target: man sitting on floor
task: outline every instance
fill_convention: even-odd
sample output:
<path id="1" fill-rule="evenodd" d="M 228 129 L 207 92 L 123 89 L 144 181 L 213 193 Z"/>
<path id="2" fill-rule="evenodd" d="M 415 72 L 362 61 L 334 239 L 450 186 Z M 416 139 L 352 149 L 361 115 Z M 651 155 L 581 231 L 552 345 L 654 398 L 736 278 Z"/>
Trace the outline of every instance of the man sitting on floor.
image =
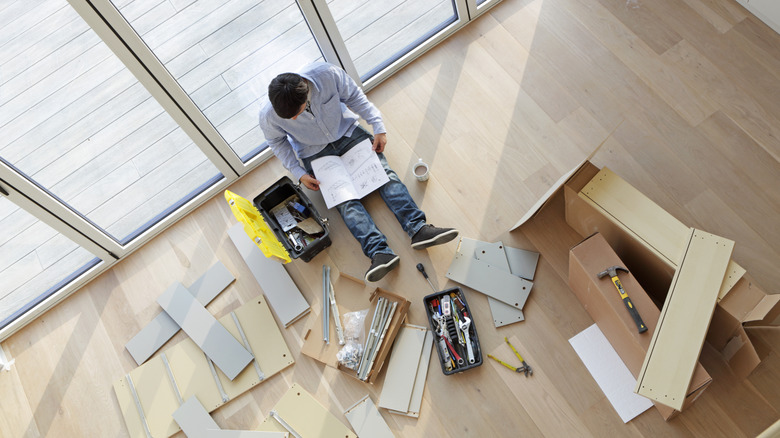
<path id="1" fill-rule="evenodd" d="M 423 249 L 453 240 L 459 234 L 455 228 L 439 228 L 427 223 L 424 212 L 419 209 L 405 186 L 388 164 L 383 154 L 387 141 L 386 132 L 380 113 L 344 70 L 328 63 L 314 63 L 303 68 L 300 73 L 283 73 L 274 78 L 269 85 L 267 102 L 259 113 L 260 126 L 273 152 L 298 181 L 311 190 L 319 190 L 319 183 L 312 171 L 311 163 L 314 159 L 328 155 L 340 156 L 364 139 L 369 138 L 390 181 L 379 188 L 381 196 L 411 239 L 412 249 Z M 377 227 L 360 200 L 350 200 L 336 206 L 348 228 L 361 245 L 363 251 L 372 261 L 364 279 L 369 282 L 377 282 L 399 264 L 400 257 L 388 246 L 386 237 Z M 364 118 L 373 128 L 373 137 L 358 124 L 358 115 Z"/>

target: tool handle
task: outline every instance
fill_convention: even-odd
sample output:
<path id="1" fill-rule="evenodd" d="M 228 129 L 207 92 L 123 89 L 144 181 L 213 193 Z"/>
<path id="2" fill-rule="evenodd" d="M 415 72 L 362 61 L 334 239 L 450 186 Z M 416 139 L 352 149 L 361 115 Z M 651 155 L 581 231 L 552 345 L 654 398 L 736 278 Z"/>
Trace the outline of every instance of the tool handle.
<path id="1" fill-rule="evenodd" d="M 637 327 L 639 333 L 643 333 L 647 331 L 647 328 L 637 310 L 628 296 L 622 298 L 624 303 L 635 323 Z"/>
<path id="2" fill-rule="evenodd" d="M 417 269 L 421 272 L 424 277 L 424 278 L 428 279 L 429 278 L 422 263 L 418 263 L 416 266 Z"/>

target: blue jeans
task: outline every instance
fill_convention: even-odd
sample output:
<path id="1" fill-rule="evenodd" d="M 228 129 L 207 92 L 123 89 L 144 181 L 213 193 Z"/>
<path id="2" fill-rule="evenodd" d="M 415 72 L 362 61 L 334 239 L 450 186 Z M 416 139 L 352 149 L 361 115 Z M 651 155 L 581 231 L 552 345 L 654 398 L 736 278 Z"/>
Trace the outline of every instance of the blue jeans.
<path id="1" fill-rule="evenodd" d="M 425 225 L 425 214 L 418 207 L 410 195 L 406 187 L 390 167 L 383 154 L 379 152 L 378 157 L 390 181 L 379 188 L 380 194 L 388 207 L 395 215 L 404 230 L 411 237 Z M 377 253 L 395 254 L 388 245 L 386 237 L 378 228 L 360 200 L 350 200 L 336 206 L 345 223 L 350 231 L 360 244 L 365 255 L 372 259 Z M 326 146 L 323 150 L 312 156 L 301 159 L 308 173 L 312 174 L 311 161 L 319 157 L 331 155 L 341 156 L 365 138 L 374 139 L 359 125 L 350 136 L 346 136 Z"/>

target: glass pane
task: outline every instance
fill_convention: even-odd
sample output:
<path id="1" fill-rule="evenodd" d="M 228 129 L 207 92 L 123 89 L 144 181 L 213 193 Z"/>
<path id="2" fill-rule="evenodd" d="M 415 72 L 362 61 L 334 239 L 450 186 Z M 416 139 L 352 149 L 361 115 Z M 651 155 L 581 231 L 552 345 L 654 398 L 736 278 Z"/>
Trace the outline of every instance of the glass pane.
<path id="1" fill-rule="evenodd" d="M 371 2 L 360 2 L 345 0 L 329 0 L 328 4 L 352 59 L 362 80 L 366 80 L 422 43 L 436 33 L 457 20 L 457 12 L 454 0 L 394 0 Z"/>
<path id="2" fill-rule="evenodd" d="M 222 177 L 218 170 L 65 0 L 6 0 L 0 10 L 0 67 L 0 158 L 122 244 L 149 228 L 168 212 L 186 202 Z"/>
<path id="3" fill-rule="evenodd" d="M 63 286 L 72 279 L 101 261 L 90 253 L 14 204 L 6 198 L 0 197 L 0 279 L 0 328 L 4 327 L 25 311 L 46 298 Z"/>
<path id="4" fill-rule="evenodd" d="M 150 0 L 121 1 L 112 0 L 115 5 L 235 152 L 242 160 L 247 161 L 265 148 L 265 140 L 258 126 L 258 111 L 266 95 L 269 82 L 280 73 L 294 71 L 309 63 L 323 60 L 321 52 L 316 44 L 299 8 L 294 0 L 237 1 L 191 0 L 166 1 Z"/>

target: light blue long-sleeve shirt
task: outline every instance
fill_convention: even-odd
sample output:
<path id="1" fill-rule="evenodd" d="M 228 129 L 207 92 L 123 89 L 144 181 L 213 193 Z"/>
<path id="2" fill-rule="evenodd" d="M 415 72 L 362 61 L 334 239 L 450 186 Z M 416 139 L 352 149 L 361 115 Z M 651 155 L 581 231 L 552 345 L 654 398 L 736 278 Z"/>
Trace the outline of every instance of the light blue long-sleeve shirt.
<path id="1" fill-rule="evenodd" d="M 328 144 L 352 133 L 358 125 L 358 114 L 365 119 L 372 127 L 374 134 L 385 133 L 386 131 L 379 111 L 367 98 L 360 88 L 344 70 L 329 63 L 314 63 L 305 67 L 298 73 L 312 84 L 310 95 L 310 111 L 304 111 L 295 119 L 283 119 L 277 115 L 268 100 L 259 113 L 259 124 L 271 149 L 298 182 L 306 172 L 298 159 L 311 156 L 319 152 Z"/>

